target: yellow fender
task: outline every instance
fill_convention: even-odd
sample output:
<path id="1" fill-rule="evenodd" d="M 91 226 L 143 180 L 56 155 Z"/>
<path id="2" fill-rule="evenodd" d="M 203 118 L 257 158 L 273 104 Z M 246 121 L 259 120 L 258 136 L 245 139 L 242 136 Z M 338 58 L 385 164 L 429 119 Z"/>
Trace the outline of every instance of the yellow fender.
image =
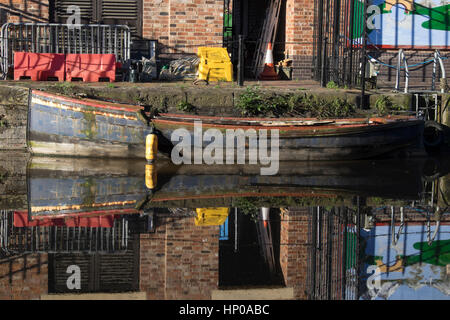
<path id="1" fill-rule="evenodd" d="M 146 138 L 146 147 L 145 156 L 147 160 L 147 161 L 152 162 L 156 160 L 157 153 L 158 149 L 158 139 L 156 135 L 157 134 L 148 134 Z"/>

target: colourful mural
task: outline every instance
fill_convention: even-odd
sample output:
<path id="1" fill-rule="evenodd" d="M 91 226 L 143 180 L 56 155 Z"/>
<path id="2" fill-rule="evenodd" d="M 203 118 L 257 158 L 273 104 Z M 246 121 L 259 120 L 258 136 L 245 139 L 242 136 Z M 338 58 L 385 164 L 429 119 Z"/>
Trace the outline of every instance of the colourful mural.
<path id="1" fill-rule="evenodd" d="M 450 0 L 369 0 L 369 5 L 367 9 L 367 16 L 368 40 L 369 44 L 387 48 L 446 48 L 450 47 Z M 355 0 L 355 21 L 353 33 L 353 38 L 355 42 L 360 43 L 364 24 L 364 8 L 362 0 Z"/>
<path id="2" fill-rule="evenodd" d="M 361 234 L 364 240 L 364 249 L 361 283 L 364 292 L 362 299 L 450 299 L 450 225 L 441 225 L 433 238 L 436 226 L 432 224 L 430 230 L 426 229 L 428 225 L 424 224 L 405 225 L 401 230 L 397 225 L 393 233 L 390 225 L 379 225 L 369 231 L 363 231 Z"/>

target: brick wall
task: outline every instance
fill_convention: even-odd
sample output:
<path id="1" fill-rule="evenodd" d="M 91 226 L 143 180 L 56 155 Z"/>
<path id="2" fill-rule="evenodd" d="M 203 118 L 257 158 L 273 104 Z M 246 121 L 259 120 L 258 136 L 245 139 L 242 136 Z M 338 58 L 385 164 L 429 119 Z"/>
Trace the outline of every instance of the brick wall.
<path id="1" fill-rule="evenodd" d="M 2 23 L 9 22 L 48 22 L 49 16 L 49 0 L 0 0 L 0 9 L 6 11 L 6 21 L 1 21 Z"/>
<path id="2" fill-rule="evenodd" d="M 208 45 L 211 46 L 222 46 L 223 26 L 223 0 L 144 0 L 143 5 L 143 38 L 159 40 L 160 53 L 177 53 L 181 54 L 188 53 L 196 53 L 198 46 Z"/>
<path id="3" fill-rule="evenodd" d="M 212 290 L 217 289 L 219 276 L 218 272 L 219 264 L 218 252 L 219 248 L 219 226 L 195 226 L 193 217 L 164 217 L 158 216 L 158 226 L 155 234 L 142 234 L 140 241 L 140 290 L 146 292 L 148 299 L 167 299 L 171 300 L 186 299 L 211 299 Z"/>
<path id="4" fill-rule="evenodd" d="M 28 103 L 29 89 L 25 88 L 19 88 L 3 86 L 0 89 L 0 150 L 20 150 L 24 151 L 27 147 L 26 138 L 27 116 L 28 110 Z"/>
<path id="5" fill-rule="evenodd" d="M 48 275 L 47 254 L 34 254 L 30 255 L 16 256 L 0 259 L 0 300 L 31 300 L 40 299 L 41 295 L 47 294 L 48 286 Z"/>
<path id="6" fill-rule="evenodd" d="M 290 208 L 281 214 L 280 247 L 280 263 L 286 287 L 294 287 L 294 295 L 295 299 L 305 299 L 306 297 L 305 293 L 308 257 L 308 253 L 306 244 L 308 240 L 308 226 L 309 208 Z"/>
<path id="7" fill-rule="evenodd" d="M 311 79 L 311 73 L 313 50 L 313 33 L 314 11 L 314 1 L 308 0 L 286 0 L 286 37 L 286 52 L 289 58 L 293 59 L 293 78 L 305 80 Z"/>

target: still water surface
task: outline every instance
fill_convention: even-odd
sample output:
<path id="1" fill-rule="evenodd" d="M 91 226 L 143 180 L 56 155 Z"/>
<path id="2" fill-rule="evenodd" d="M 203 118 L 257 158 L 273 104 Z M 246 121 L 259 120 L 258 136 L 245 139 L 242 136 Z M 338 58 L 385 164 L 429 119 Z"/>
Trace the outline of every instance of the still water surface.
<path id="1" fill-rule="evenodd" d="M 152 168 L 140 161 L 32 158 L 15 154 L 3 157 L 0 163 L 0 299 L 44 299 L 62 294 L 111 293 L 134 294 L 149 299 L 203 299 L 220 298 L 239 290 L 267 288 L 287 299 L 450 299 L 450 158 L 399 159 L 370 161 L 281 163 L 277 176 L 260 176 L 258 166 L 175 166 L 159 160 Z"/>

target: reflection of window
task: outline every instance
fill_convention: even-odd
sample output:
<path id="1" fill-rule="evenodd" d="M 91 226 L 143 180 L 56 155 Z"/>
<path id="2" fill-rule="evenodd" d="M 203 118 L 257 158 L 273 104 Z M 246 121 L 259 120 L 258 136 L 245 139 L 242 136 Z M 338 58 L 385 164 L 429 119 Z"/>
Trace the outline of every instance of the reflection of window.
<path id="1" fill-rule="evenodd" d="M 78 293 L 101 292 L 116 292 L 139 291 L 139 240 L 136 238 L 129 238 L 127 252 L 105 253 L 63 253 L 49 254 L 49 293 Z M 69 266 L 75 266 L 79 267 L 81 289 L 70 289 L 67 285 L 67 281 L 71 274 L 67 272 Z M 73 244 L 76 248 L 77 243 Z"/>
<path id="2" fill-rule="evenodd" d="M 55 14 L 54 21 L 60 23 L 66 23 L 68 18 L 73 12 L 68 13 L 67 10 L 70 6 L 79 6 L 81 15 L 80 19 L 82 24 L 106 24 L 127 25 L 130 27 L 131 31 L 134 36 L 142 36 L 142 18 L 140 12 L 142 12 L 142 0 L 55 0 Z"/>

